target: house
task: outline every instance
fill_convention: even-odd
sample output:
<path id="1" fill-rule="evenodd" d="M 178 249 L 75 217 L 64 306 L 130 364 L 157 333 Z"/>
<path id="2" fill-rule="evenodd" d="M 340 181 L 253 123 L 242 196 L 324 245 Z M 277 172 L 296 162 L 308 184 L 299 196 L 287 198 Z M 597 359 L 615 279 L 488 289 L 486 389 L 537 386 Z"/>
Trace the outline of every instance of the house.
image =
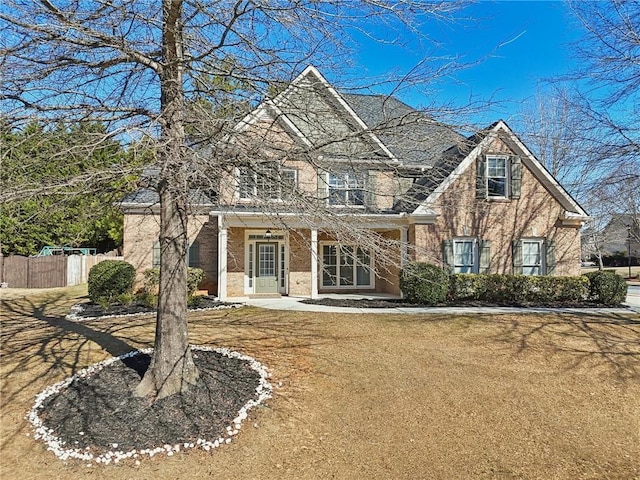
<path id="1" fill-rule="evenodd" d="M 583 230 L 582 235 L 582 254 L 584 259 L 588 259 L 600 253 L 605 259 L 605 265 L 614 265 L 617 263 L 621 265 L 627 265 L 629 253 L 631 253 L 632 263 L 635 263 L 640 256 L 640 215 L 613 213 L 604 228 L 599 229 L 592 227 Z"/>
<path id="2" fill-rule="evenodd" d="M 313 66 L 309 66 L 276 98 L 265 101 L 239 123 L 226 151 L 236 156 L 219 176 L 215 196 L 192 191 L 192 214 L 189 226 L 189 263 L 205 270 L 207 289 L 223 299 L 256 295 L 294 295 L 314 298 L 323 293 L 382 293 L 399 295 L 399 273 L 404 262 L 414 260 L 440 264 L 453 272 L 540 275 L 571 275 L 580 273 L 580 227 L 589 216 L 537 160 L 503 120 L 467 138 L 392 97 L 342 93 L 333 88 Z M 158 262 L 158 196 L 150 190 L 140 190 L 124 198 L 124 257 L 141 272 Z"/>

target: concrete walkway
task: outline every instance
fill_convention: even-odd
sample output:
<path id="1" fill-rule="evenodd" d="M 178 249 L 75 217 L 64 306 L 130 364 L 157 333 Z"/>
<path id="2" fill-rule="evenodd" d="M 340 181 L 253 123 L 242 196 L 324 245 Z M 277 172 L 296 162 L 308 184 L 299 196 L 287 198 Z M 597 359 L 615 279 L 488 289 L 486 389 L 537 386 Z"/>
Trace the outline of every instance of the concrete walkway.
<path id="1" fill-rule="evenodd" d="M 248 305 L 267 309 L 280 310 L 302 311 L 336 313 L 386 314 L 468 314 L 472 313 L 479 314 L 537 313 L 562 313 L 619 314 L 640 313 L 640 303 L 633 305 L 629 305 L 625 308 L 533 308 L 511 307 L 431 307 L 409 308 L 398 307 L 390 308 L 363 308 L 330 306 L 301 303 L 304 297 L 285 296 L 280 298 L 255 298 L 238 300 Z M 358 298 L 364 298 L 356 295 L 350 296 L 345 297 Z M 366 298 L 386 298 L 381 296 L 370 297 Z M 333 297 L 328 295 L 320 298 Z"/>

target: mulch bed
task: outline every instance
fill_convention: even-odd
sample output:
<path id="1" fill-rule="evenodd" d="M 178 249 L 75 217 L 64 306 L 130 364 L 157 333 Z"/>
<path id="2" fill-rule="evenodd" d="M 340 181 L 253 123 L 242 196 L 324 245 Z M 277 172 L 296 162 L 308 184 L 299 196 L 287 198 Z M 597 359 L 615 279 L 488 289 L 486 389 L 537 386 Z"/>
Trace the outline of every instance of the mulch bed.
<path id="1" fill-rule="evenodd" d="M 526 303 L 495 303 L 479 301 L 460 301 L 452 303 L 445 303 L 433 305 L 429 305 L 407 302 L 401 299 L 350 299 L 324 298 L 322 299 L 303 299 L 301 303 L 340 307 L 367 308 L 414 308 L 437 307 L 512 307 L 535 308 L 588 308 L 619 307 L 619 305 L 604 305 L 591 302 L 555 302 L 542 305 Z"/>
<path id="2" fill-rule="evenodd" d="M 149 399 L 134 397 L 133 392 L 150 363 L 150 355 L 140 354 L 113 363 L 87 377 L 74 379 L 70 385 L 45 400 L 42 405 L 39 414 L 46 428 L 50 428 L 70 448 L 86 450 L 96 456 L 109 451 L 141 450 L 177 444 L 194 443 L 199 439 L 214 440 L 228 436 L 227 426 L 232 425 L 240 410 L 248 401 L 257 399 L 256 389 L 260 382 L 260 376 L 246 360 L 228 357 L 214 351 L 193 351 L 194 359 L 200 373 L 199 382 L 185 393 L 173 396 L 151 403 Z"/>
<path id="3" fill-rule="evenodd" d="M 106 310 L 98 304 L 90 302 L 79 304 L 73 310 L 73 317 L 77 319 L 85 319 L 102 317 L 107 316 L 119 316 L 152 313 L 156 312 L 155 308 L 135 302 L 127 305 L 117 304 L 112 304 Z M 198 303 L 189 307 L 189 310 L 210 309 L 214 309 L 223 307 L 238 306 L 238 304 L 217 301 L 214 296 L 199 296 Z"/>

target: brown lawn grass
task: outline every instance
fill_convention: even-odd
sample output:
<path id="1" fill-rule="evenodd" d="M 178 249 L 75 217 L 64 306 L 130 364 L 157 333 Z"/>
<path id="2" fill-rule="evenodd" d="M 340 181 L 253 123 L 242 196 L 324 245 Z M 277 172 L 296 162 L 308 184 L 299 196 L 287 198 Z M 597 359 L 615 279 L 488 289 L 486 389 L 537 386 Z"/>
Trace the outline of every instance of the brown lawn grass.
<path id="1" fill-rule="evenodd" d="M 70 304 L 85 293 L 81 287 L 2 301 L 2 362 L 0 374 L 2 394 L 1 478 L 6 479 L 283 479 L 470 479 L 640 479 L 640 317 L 612 315 L 488 315 L 482 316 L 356 315 L 279 312 L 248 308 L 195 314 L 189 318 L 192 343 L 231 347 L 253 356 L 272 368 L 275 395 L 265 406 L 253 411 L 235 442 L 211 453 L 196 450 L 175 456 L 146 459 L 138 466 L 132 463 L 103 466 L 61 462 L 30 436 L 30 428 L 24 417 L 38 391 L 88 365 L 130 349 L 153 345 L 153 317 L 71 323 L 63 318 Z"/>

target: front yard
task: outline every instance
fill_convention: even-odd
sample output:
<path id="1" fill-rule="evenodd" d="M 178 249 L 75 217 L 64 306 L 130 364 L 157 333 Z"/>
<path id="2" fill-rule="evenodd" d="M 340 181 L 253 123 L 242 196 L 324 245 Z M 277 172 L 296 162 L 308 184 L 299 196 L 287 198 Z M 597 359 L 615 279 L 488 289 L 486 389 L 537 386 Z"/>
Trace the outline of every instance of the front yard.
<path id="1" fill-rule="evenodd" d="M 2 301 L 2 442 L 0 446 L 3 478 L 30 479 L 107 479 L 210 478 L 243 479 L 387 478 L 428 479 L 482 478 L 631 479 L 640 477 L 640 315 L 487 315 L 451 316 L 322 314 L 285 312 L 247 308 L 190 314 L 191 343 L 229 347 L 252 356 L 271 368 L 275 397 L 253 411 L 237 439 L 212 453 L 196 450 L 168 457 L 161 456 L 107 467 L 73 462 L 64 464 L 28 435 L 32 431 L 24 418 L 38 391 L 88 365 L 135 348 L 153 346 L 154 317 L 110 319 L 74 323 L 63 319 L 70 305 L 85 293 L 80 287 Z"/>

